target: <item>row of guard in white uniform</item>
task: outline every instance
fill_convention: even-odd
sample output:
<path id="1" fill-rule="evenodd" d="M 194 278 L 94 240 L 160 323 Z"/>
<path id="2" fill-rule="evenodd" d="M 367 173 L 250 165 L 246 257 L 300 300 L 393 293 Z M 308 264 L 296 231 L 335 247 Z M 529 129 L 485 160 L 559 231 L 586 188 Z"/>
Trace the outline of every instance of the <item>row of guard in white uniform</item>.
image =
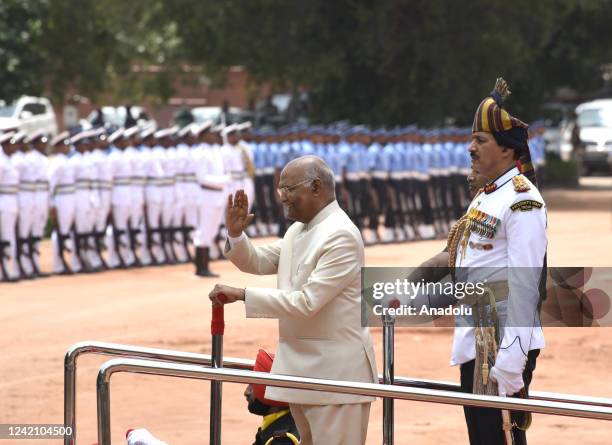
<path id="1" fill-rule="evenodd" d="M 134 127 L 109 133 L 103 128 L 81 132 L 72 136 L 64 132 L 51 141 L 52 157 L 46 157 L 47 138 L 40 133 L 26 139 L 23 134 L 10 132 L 0 136 L 0 234 L 3 251 L 1 273 L 4 282 L 46 275 L 41 271 L 38 246 L 51 210 L 54 273 L 93 272 L 111 268 L 121 268 L 195 261 L 197 276 L 212 276 L 208 264 L 223 217 L 227 194 L 244 187 L 253 198 L 254 193 L 252 179 L 247 173 L 253 161 L 249 145 L 240 140 L 240 133 L 250 127 L 249 123 L 226 126 L 204 123 L 158 130 Z"/>

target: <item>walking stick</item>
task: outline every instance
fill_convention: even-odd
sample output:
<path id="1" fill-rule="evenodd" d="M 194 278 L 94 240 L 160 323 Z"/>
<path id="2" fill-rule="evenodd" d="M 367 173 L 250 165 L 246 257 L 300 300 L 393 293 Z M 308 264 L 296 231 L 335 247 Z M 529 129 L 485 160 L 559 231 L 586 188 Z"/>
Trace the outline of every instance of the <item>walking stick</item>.
<path id="1" fill-rule="evenodd" d="M 212 310 L 211 327 L 212 342 L 211 365 L 214 369 L 222 367 L 223 344 L 224 326 L 225 328 L 224 317 L 224 305 L 219 306 L 213 306 Z M 222 397 L 222 381 L 211 380 L 211 387 L 210 410 L 210 445 L 220 445 L 221 441 L 221 419 Z M 224 303 L 226 298 L 224 294 L 220 294 L 219 299 Z"/>

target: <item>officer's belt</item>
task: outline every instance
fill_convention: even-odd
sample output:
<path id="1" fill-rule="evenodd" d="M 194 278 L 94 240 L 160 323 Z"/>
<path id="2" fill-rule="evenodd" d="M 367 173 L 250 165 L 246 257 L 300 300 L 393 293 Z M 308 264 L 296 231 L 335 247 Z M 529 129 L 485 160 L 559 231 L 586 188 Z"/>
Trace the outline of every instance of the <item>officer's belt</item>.
<path id="1" fill-rule="evenodd" d="M 492 305 L 508 299 L 509 289 L 508 281 L 498 281 L 496 282 L 492 282 L 484 283 L 484 291 L 482 294 L 478 294 L 478 288 L 474 289 L 472 293 L 467 293 L 459 302 L 472 306 L 479 306 Z"/>
<path id="2" fill-rule="evenodd" d="M 360 179 L 360 173 L 346 173 L 346 179 L 352 181 L 359 181 Z"/>
<path id="3" fill-rule="evenodd" d="M 232 171 L 231 174 L 232 179 L 238 180 L 243 179 L 244 179 L 246 175 L 244 172 L 236 171 Z"/>
<path id="4" fill-rule="evenodd" d="M 22 191 L 36 191 L 36 182 L 32 181 L 21 181 L 19 185 L 19 190 Z"/>
<path id="5" fill-rule="evenodd" d="M 373 178 L 382 179 L 387 179 L 388 177 L 388 173 L 385 171 L 374 171 L 372 172 L 372 176 Z"/>
<path id="6" fill-rule="evenodd" d="M 49 182 L 44 180 L 40 180 L 36 182 L 36 189 L 39 191 L 48 191 L 49 189 Z"/>
<path id="7" fill-rule="evenodd" d="M 403 173 L 401 172 L 392 172 L 390 175 L 391 179 L 398 180 L 404 179 L 403 178 Z"/>
<path id="8" fill-rule="evenodd" d="M 163 178 L 147 177 L 147 185 L 150 186 L 159 186 L 164 185 L 164 180 Z"/>
<path id="9" fill-rule="evenodd" d="M 274 168 L 263 168 L 262 171 L 264 175 L 273 174 L 274 174 Z"/>
<path id="10" fill-rule="evenodd" d="M 6 195 L 13 194 L 17 194 L 19 190 L 19 187 L 15 186 L 0 186 L 0 194 L 4 194 Z"/>
<path id="11" fill-rule="evenodd" d="M 145 183 L 145 178 L 141 176 L 133 176 L 130 178 L 132 186 L 133 185 L 144 185 Z"/>
<path id="12" fill-rule="evenodd" d="M 206 190 L 218 192 L 222 192 L 224 188 L 223 187 L 217 188 L 212 186 L 206 185 L 200 183 L 200 187 L 204 190 Z"/>
<path id="13" fill-rule="evenodd" d="M 54 195 L 69 194 L 73 194 L 76 190 L 76 189 L 74 184 L 60 184 L 62 185 L 57 185 L 54 190 Z"/>
<path id="14" fill-rule="evenodd" d="M 129 178 L 117 178 L 113 180 L 113 185 L 116 186 L 127 186 L 131 185 L 131 179 Z"/>

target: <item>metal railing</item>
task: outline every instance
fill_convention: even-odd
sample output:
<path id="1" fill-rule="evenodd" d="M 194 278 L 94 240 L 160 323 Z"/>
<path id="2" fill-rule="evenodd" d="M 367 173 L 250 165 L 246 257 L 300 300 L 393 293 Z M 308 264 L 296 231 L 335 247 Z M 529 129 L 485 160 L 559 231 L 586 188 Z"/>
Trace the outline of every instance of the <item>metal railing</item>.
<path id="1" fill-rule="evenodd" d="M 64 445 L 75 445 L 77 436 L 76 419 L 76 389 L 77 361 L 78 357 L 84 354 L 95 354 L 129 358 L 151 359 L 157 361 L 206 366 L 211 366 L 211 355 L 162 349 L 91 341 L 84 341 L 73 345 L 66 353 L 64 363 L 64 425 L 72 427 L 72 435 L 64 438 Z M 612 407 L 612 400 L 606 398 L 579 396 L 575 395 L 533 391 L 530 395 L 530 399 L 555 402 L 567 402 L 593 406 Z M 394 376 L 394 386 L 437 390 L 451 392 L 460 392 L 460 386 L 455 383 L 443 381 L 411 378 Z M 254 360 L 224 357 L 223 362 L 224 368 L 243 370 L 253 370 Z M 379 382 L 384 382 L 383 376 L 379 375 Z"/>
<path id="2" fill-rule="evenodd" d="M 111 445 L 110 402 L 110 380 L 112 375 L 119 372 L 126 372 L 237 383 L 256 384 L 296 389 L 322 391 L 416 401 L 468 406 L 476 406 L 511 410 L 528 411 L 537 413 L 606 420 L 612 420 L 612 408 L 608 406 L 593 406 L 573 403 L 477 395 L 459 392 L 416 388 L 400 387 L 393 385 L 340 381 L 271 374 L 251 371 L 222 368 L 207 368 L 200 366 L 130 359 L 112 359 L 101 366 L 97 379 L 97 405 L 98 437 L 99 445 Z"/>

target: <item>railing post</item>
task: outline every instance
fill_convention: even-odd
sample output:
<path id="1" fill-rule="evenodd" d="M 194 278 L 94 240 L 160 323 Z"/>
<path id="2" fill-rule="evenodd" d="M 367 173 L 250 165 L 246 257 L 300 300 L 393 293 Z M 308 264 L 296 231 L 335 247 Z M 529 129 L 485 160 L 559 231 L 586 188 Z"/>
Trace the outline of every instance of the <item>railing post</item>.
<path id="1" fill-rule="evenodd" d="M 71 429 L 71 435 L 64 435 L 64 445 L 73 445 L 76 441 L 76 358 L 76 354 L 72 348 L 65 356 L 64 365 L 64 425 L 67 429 L 70 425 Z"/>
<path id="2" fill-rule="evenodd" d="M 103 372 L 99 372 L 97 379 L 97 410 L 98 432 L 98 445 L 111 445 L 110 404 L 110 392 L 109 388 L 110 382 L 107 375 Z"/>
<path id="3" fill-rule="evenodd" d="M 394 385 L 394 318 L 386 314 L 383 317 L 383 360 L 384 364 L 383 373 L 383 383 L 389 385 Z M 393 445 L 394 441 L 394 399 L 390 398 L 383 398 L 383 445 Z"/>

